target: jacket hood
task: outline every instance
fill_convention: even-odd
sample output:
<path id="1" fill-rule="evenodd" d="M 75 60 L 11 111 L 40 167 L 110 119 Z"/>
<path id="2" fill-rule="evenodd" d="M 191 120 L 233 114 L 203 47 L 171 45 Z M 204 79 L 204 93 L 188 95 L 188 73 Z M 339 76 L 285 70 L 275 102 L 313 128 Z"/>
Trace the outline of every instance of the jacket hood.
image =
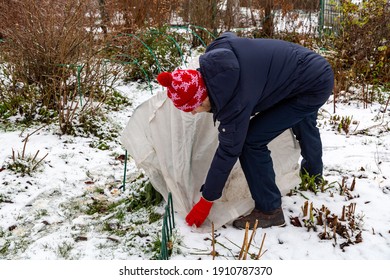
<path id="1" fill-rule="evenodd" d="M 209 95 L 213 102 L 216 108 L 216 114 L 230 102 L 235 94 L 240 75 L 240 68 L 238 60 L 234 52 L 228 49 L 221 48 L 219 49 L 212 50 L 200 56 L 199 60 L 201 73 L 204 79 Z"/>
<path id="2" fill-rule="evenodd" d="M 213 49 L 218 48 L 224 48 L 231 49 L 231 44 L 230 46 L 229 40 L 236 39 L 238 38 L 236 34 L 232 32 L 224 32 L 216 39 L 208 45 L 206 49 L 206 53 Z"/>

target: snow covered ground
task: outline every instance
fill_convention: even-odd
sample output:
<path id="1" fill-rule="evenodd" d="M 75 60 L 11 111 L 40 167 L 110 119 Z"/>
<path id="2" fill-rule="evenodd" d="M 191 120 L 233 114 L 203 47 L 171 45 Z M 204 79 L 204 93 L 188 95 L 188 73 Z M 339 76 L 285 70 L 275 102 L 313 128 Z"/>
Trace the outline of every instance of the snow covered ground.
<path id="1" fill-rule="evenodd" d="M 108 143 L 108 150 L 95 149 L 96 137 L 78 137 L 59 135 L 57 125 L 37 126 L 11 131 L 2 129 L 0 136 L 0 259 L 24 260 L 28 259 L 49 260 L 69 259 L 84 260 L 143 260 L 156 258 L 161 234 L 162 219 L 151 219 L 162 214 L 164 203 L 158 206 L 139 209 L 129 205 L 129 201 L 136 200 L 147 182 L 142 170 L 138 170 L 131 158 L 127 165 L 126 191 L 119 190 L 124 176 L 123 148 L 117 138 Z M 390 260 L 390 254 L 390 174 L 390 108 L 376 103 L 370 104 L 365 109 L 362 102 L 354 99 L 352 94 L 347 102 L 338 102 L 334 113 L 333 96 L 320 112 L 319 123 L 323 140 L 325 179 L 329 182 L 326 190 L 315 193 L 311 191 L 292 190 L 292 195 L 283 197 L 283 205 L 288 226 L 282 228 L 258 229 L 251 244 L 248 259 L 257 255 L 264 237 L 262 260 Z M 198 233 L 186 225 L 183 217 L 175 215 L 176 227 L 173 240 L 172 260 L 210 260 L 212 250 L 211 233 Z M 149 89 L 135 83 L 119 86 L 118 90 L 132 101 L 132 105 L 110 113 L 108 124 L 120 133 L 129 119 L 135 107 L 151 96 Z M 245 230 L 236 230 L 229 224 L 215 232 L 216 260 L 237 259 L 243 242 Z M 37 160 L 47 154 L 37 172 L 24 176 L 6 168 L 13 163 L 12 153 L 22 155 L 25 140 L 27 134 L 31 134 L 25 147 L 25 158 L 32 157 L 38 152 Z M 317 223 L 320 211 L 330 217 L 337 216 L 341 235 Z M 312 203 L 313 227 L 309 229 L 310 221 L 310 211 L 305 215 L 303 210 L 305 202 Z M 347 132 L 336 127 L 352 118 Z M 154 84 L 154 90 L 162 89 Z M 386 99 L 389 93 L 382 93 Z M 343 215 L 346 221 L 340 221 Z"/>

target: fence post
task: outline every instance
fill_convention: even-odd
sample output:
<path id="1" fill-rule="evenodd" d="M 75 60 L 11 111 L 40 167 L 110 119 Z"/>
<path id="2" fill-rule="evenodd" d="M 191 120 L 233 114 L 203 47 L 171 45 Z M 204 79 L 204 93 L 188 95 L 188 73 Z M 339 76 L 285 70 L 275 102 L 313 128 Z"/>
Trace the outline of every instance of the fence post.
<path id="1" fill-rule="evenodd" d="M 127 169 L 127 165 L 128 153 L 126 149 L 125 151 L 124 167 L 124 170 L 123 179 L 122 186 L 118 189 L 123 189 L 124 192 L 125 190 L 126 179 Z"/>
<path id="2" fill-rule="evenodd" d="M 160 251 L 160 259 L 163 260 L 168 260 L 169 256 L 168 257 L 167 242 L 167 230 L 166 232 L 167 224 L 167 218 L 164 214 L 163 220 L 162 235 L 162 237 Z"/>
<path id="3" fill-rule="evenodd" d="M 173 228 L 175 227 L 174 214 L 173 214 L 174 212 L 172 199 L 172 195 L 170 192 L 168 195 L 168 205 L 170 205 L 170 209 L 172 214 L 171 216 L 172 218 L 172 222 Z"/>
<path id="4" fill-rule="evenodd" d="M 320 0 L 320 4 L 319 21 L 318 28 L 319 36 L 321 39 L 322 35 L 322 31 L 324 27 L 324 0 Z"/>

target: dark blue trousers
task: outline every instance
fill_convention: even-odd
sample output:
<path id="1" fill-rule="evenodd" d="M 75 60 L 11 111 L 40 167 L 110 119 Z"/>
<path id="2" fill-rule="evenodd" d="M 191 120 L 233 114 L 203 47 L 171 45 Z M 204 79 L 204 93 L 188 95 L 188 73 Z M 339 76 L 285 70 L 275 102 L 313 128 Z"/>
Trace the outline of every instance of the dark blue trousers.
<path id="1" fill-rule="evenodd" d="M 255 202 L 255 208 L 264 211 L 271 211 L 281 207 L 281 194 L 275 182 L 275 175 L 269 149 L 267 148 L 267 144 L 287 129 L 292 128 L 296 138 L 299 142 L 303 159 L 301 163 L 301 170 L 305 170 L 311 175 L 321 175 L 323 170 L 322 155 L 322 145 L 319 131 L 316 125 L 317 115 L 319 109 L 325 101 L 321 101 L 315 105 L 307 105 L 307 98 L 304 96 L 298 96 L 285 100 L 269 109 L 257 115 L 251 119 L 245 143 L 240 158 L 240 162 L 248 183 L 252 197 Z M 323 99 L 328 98 L 330 94 L 323 96 Z"/>

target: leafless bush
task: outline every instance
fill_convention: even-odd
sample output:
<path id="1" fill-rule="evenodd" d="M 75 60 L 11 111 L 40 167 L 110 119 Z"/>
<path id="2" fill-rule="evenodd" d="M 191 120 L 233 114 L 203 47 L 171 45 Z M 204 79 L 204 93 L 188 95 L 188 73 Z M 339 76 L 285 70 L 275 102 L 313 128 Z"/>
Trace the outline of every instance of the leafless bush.
<path id="1" fill-rule="evenodd" d="M 179 8 L 178 4 L 181 0 L 145 0 L 147 1 L 139 0 L 98 0 L 100 13 L 102 19 L 102 24 L 105 30 L 112 33 L 136 33 L 145 28 L 154 27 L 160 27 L 169 23 L 174 14 Z"/>
<path id="2" fill-rule="evenodd" d="M 142 68 L 152 76 L 162 69 L 167 69 L 175 66 L 168 63 L 162 65 L 160 58 L 158 63 L 145 46 L 144 41 L 153 48 L 154 56 L 169 57 L 170 52 L 177 56 L 177 47 L 166 37 L 168 25 L 192 26 L 190 30 L 200 36 L 193 36 L 192 46 L 209 43 L 213 38 L 208 31 L 217 34 L 231 29 L 247 37 L 272 37 L 300 43 L 313 48 L 315 44 L 335 52 L 330 58 L 336 74 L 336 91 L 346 89 L 350 83 L 370 82 L 388 85 L 390 73 L 388 60 L 389 56 L 389 2 L 385 0 L 375 0 L 367 1 L 359 8 L 348 0 L 342 0 L 341 12 L 344 12 L 341 32 L 337 34 L 333 32 L 316 41 L 317 34 L 317 17 L 320 9 L 319 0 L 182 0 L 85 0 L 0 0 L 0 56 L 4 73 L 9 77 L 7 83 L 0 82 L 0 87 L 7 92 L 8 105 L 13 103 L 28 102 L 28 106 L 18 107 L 19 113 L 33 112 L 37 104 L 57 110 L 65 123 L 61 125 L 62 131 L 68 131 L 75 112 L 95 103 L 90 102 L 96 97 L 103 98 L 108 75 L 115 75 L 121 71 L 111 71 L 104 67 L 106 61 L 124 54 L 128 56 L 122 63 L 128 66 L 137 62 L 136 68 Z M 160 38 L 150 32 L 152 28 L 163 34 Z M 140 37 L 144 42 L 128 37 L 130 35 Z M 146 75 L 138 70 L 137 77 Z"/>
<path id="3" fill-rule="evenodd" d="M 3 47 L 4 54 L 7 60 L 14 68 L 12 71 L 14 78 L 28 85 L 33 84 L 40 86 L 42 90 L 52 83 L 53 77 L 59 76 L 62 72 L 61 65 L 76 63 L 83 60 L 92 45 L 93 40 L 94 18 L 87 15 L 88 10 L 87 1 L 78 1 L 74 0 L 68 1 L 62 0 L 50 1 L 46 0 L 42 1 L 34 0 L 30 1 L 16 0 L 1 0 L 0 5 L 1 17 L 3 21 L 1 33 L 2 32 L 6 40 Z M 50 95 L 51 90 L 50 85 L 46 94 Z M 49 97 L 45 101 L 51 101 L 54 99 Z M 89 32 L 85 28 L 90 28 Z"/>
<path id="4" fill-rule="evenodd" d="M 367 1 L 360 5 L 355 4 L 350 1 L 343 1 L 339 8 L 342 13 L 341 24 L 341 28 L 338 34 L 331 33 L 324 36 L 322 43 L 324 46 L 334 51 L 330 59 L 336 74 L 336 91 L 347 90 L 353 84 L 359 84 L 363 86 L 363 96 L 361 96 L 365 103 L 370 102 L 375 97 L 371 91 L 370 95 L 364 85 L 385 86 L 389 87 L 390 81 L 390 68 L 389 64 L 390 50 L 390 27 L 388 20 L 390 17 L 390 3 L 386 0 L 372 0 Z"/>
<path id="5" fill-rule="evenodd" d="M 101 59 L 98 52 L 101 39 L 99 22 L 102 23 L 95 0 L 80 1 L 76 0 L 0 0 L 0 17 L 2 21 L 0 28 L 4 41 L 0 46 L 7 70 L 12 80 L 13 85 L 8 88 L 7 94 L 12 97 L 23 96 L 24 101 L 32 105 L 31 111 L 37 110 L 33 105 L 58 110 L 61 115 L 66 102 L 75 99 L 81 91 L 86 96 L 101 89 L 102 85 Z M 69 130 L 65 128 L 64 133 Z"/>

